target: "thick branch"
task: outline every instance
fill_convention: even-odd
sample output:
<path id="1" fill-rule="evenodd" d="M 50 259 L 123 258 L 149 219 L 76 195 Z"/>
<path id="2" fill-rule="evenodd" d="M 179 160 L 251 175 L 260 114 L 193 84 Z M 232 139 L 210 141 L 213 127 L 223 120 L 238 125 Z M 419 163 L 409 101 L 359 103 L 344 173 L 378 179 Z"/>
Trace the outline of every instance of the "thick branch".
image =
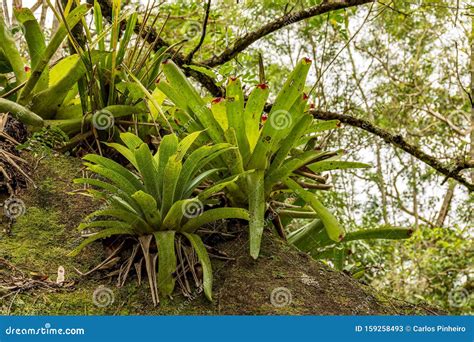
<path id="1" fill-rule="evenodd" d="M 225 50 L 219 55 L 199 63 L 211 67 L 223 64 L 235 57 L 239 53 L 243 51 L 253 43 L 267 35 L 279 30 L 284 27 L 303 20 L 325 13 L 336 10 L 355 6 L 367 3 L 374 2 L 374 0 L 333 0 L 329 1 L 324 1 L 320 5 L 311 7 L 308 9 L 293 13 L 289 13 L 267 24 L 252 32 L 247 33 L 246 35 L 236 40 L 233 45 Z"/>
<path id="2" fill-rule="evenodd" d="M 470 191 L 474 191 L 474 185 L 466 180 L 460 173 L 463 169 L 471 168 L 474 166 L 473 161 L 461 162 L 457 162 L 454 164 L 448 165 L 440 161 L 435 157 L 424 152 L 418 147 L 409 143 L 400 135 L 396 135 L 376 126 L 367 120 L 353 117 L 349 115 L 330 112 L 325 112 L 317 110 L 310 111 L 311 113 L 316 119 L 323 120 L 336 120 L 354 127 L 357 127 L 380 137 L 387 143 L 399 148 L 425 163 L 444 175 L 448 178 L 453 178 L 463 185 L 467 187 Z"/>

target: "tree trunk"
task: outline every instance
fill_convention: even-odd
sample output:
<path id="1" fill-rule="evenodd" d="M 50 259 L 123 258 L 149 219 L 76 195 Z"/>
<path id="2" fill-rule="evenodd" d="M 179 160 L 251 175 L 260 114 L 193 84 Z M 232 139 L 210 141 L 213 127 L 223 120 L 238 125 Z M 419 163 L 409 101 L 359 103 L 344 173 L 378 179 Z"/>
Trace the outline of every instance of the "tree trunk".
<path id="1" fill-rule="evenodd" d="M 438 217 L 436 221 L 436 227 L 442 227 L 444 224 L 446 218 L 449 211 L 449 208 L 453 197 L 456 184 L 454 181 L 449 181 L 449 185 L 445 196 L 439 212 Z"/>

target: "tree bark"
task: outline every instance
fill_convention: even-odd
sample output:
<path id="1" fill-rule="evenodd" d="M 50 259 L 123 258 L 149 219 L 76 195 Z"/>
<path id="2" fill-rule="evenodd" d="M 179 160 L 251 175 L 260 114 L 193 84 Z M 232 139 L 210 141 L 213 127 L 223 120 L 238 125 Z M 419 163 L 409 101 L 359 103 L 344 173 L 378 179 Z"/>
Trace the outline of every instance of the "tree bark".
<path id="1" fill-rule="evenodd" d="M 436 226 L 441 228 L 444 224 L 446 218 L 449 211 L 450 206 L 453 197 L 456 184 L 455 182 L 451 181 L 450 180 L 448 188 L 439 212 L 438 217 L 436 221 Z"/>

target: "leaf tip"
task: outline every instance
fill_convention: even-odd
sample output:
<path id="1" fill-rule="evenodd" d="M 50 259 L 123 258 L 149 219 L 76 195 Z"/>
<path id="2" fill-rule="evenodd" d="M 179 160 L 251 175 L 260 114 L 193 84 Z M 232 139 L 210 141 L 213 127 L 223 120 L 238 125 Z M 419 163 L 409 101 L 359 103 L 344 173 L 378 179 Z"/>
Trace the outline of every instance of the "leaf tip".
<path id="1" fill-rule="evenodd" d="M 213 104 L 217 104 L 225 100 L 224 99 L 223 97 L 216 97 L 218 98 L 214 98 L 211 102 Z"/>

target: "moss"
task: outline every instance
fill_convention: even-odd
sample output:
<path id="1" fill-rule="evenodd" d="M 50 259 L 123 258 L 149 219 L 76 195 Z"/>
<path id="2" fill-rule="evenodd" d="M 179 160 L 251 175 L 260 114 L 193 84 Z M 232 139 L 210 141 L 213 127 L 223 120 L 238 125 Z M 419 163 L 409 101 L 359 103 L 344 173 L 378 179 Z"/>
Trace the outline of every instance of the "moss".
<path id="1" fill-rule="evenodd" d="M 60 213 L 35 207 L 29 207 L 24 215 L 12 226 L 11 235 L 0 240 L 0 255 L 21 269 L 25 269 L 29 271 L 33 274 L 40 274 L 55 279 L 58 267 L 61 265 L 67 270 L 70 281 L 78 278 L 74 268 L 81 268 L 99 262 L 104 255 L 99 249 L 95 251 L 91 250 L 83 255 L 82 259 L 73 259 L 66 255 L 71 251 L 74 240 L 73 238 L 75 234 L 71 234 L 60 221 Z"/>

